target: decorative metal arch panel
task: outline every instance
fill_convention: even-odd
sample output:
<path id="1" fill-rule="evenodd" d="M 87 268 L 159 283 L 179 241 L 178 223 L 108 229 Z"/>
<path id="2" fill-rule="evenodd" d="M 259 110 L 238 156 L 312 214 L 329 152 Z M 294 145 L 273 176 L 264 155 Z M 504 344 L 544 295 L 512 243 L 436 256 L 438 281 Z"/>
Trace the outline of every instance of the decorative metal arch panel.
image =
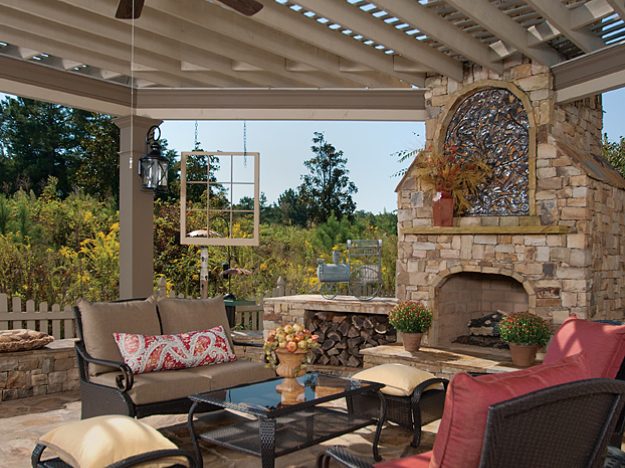
<path id="1" fill-rule="evenodd" d="M 521 101 L 512 93 L 505 89 L 498 88 L 479 91 L 463 101 L 455 113 L 447 129 L 444 145 L 457 145 L 457 156 L 469 160 L 481 158 L 492 168 L 493 174 L 480 186 L 478 197 L 467 197 L 472 206 L 466 215 L 473 216 L 529 216 L 529 123 L 527 113 Z"/>

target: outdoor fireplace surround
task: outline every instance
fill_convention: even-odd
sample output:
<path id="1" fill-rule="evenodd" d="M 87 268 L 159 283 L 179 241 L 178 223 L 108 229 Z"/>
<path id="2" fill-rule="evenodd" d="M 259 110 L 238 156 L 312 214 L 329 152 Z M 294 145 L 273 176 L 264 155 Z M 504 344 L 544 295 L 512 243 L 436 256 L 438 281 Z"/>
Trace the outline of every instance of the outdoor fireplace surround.
<path id="1" fill-rule="evenodd" d="M 437 75 L 427 79 L 426 106 L 430 117 L 426 122 L 427 143 L 442 151 L 444 145 L 457 145 L 459 155 L 484 156 L 493 169 L 493 177 L 474 200 L 471 212 L 454 218 L 453 227 L 433 227 L 431 196 L 423 192 L 409 169 L 398 186 L 398 226 L 397 299 L 423 301 L 433 312 L 433 324 L 426 340 L 428 345 L 448 344 L 458 335 L 468 334 L 468 320 L 499 310 L 509 313 L 525 310 L 551 320 L 557 326 L 573 312 L 582 318 L 623 319 L 622 303 L 625 292 L 622 263 L 624 253 L 619 234 L 624 227 L 625 180 L 601 157 L 602 108 L 600 95 L 564 105 L 555 104 L 552 76 L 548 68 L 517 58 L 506 60 L 504 74 L 500 76 L 476 66 L 466 68 L 462 84 Z"/>

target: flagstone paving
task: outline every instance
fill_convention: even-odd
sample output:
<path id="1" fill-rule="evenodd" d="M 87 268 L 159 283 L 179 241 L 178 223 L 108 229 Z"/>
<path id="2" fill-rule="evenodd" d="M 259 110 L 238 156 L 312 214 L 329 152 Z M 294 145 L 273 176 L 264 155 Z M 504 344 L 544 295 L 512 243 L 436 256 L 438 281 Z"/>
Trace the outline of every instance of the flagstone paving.
<path id="1" fill-rule="evenodd" d="M 80 401 L 78 392 L 65 393 L 0 402 L 0 468 L 30 468 L 30 456 L 38 437 L 59 426 L 80 419 Z M 306 449 L 276 459 L 276 468 L 309 468 L 314 466 L 317 455 L 327 447 L 338 445 L 345 446 L 364 460 L 373 463 L 372 444 L 375 427 L 369 426 L 354 433 L 345 435 Z M 410 448 L 412 433 L 390 424 L 385 426 L 379 446 L 380 453 L 385 461 L 429 450 L 432 446 L 438 426 L 438 422 L 425 426 L 420 447 L 416 449 Z M 225 468 L 260 468 L 260 459 L 214 445 L 202 444 L 202 453 L 205 467 L 217 466 Z M 186 424 L 186 415 L 165 415 L 143 418 L 142 421 L 158 429 L 181 448 L 193 452 L 193 448 Z M 200 415 L 198 422 L 200 431 L 204 425 L 213 427 L 231 424 L 241 416 L 224 411 Z"/>

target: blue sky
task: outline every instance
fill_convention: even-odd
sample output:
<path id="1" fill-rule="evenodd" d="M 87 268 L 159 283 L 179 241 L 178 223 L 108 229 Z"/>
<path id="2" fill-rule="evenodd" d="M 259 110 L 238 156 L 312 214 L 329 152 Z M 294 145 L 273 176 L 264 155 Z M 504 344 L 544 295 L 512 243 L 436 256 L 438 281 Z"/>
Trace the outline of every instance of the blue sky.
<path id="1" fill-rule="evenodd" d="M 296 188 L 301 182 L 301 175 L 307 173 L 304 162 L 314 156 L 310 148 L 314 132 L 323 132 L 327 141 L 343 152 L 348 161 L 349 178 L 357 185 L 359 191 L 354 197 L 358 209 L 377 213 L 397 210 L 397 198 L 394 191 L 400 179 L 391 176 L 407 164 L 398 164 L 397 158 L 390 155 L 400 150 L 413 149 L 423 146 L 425 133 L 425 123 L 388 122 L 296 121 L 247 121 L 247 151 L 260 152 L 260 190 L 266 194 L 269 203 L 275 202 L 280 194 L 290 188 Z M 198 126 L 198 138 L 203 149 L 210 151 L 243 151 L 243 121 L 199 121 Z M 625 88 L 603 94 L 604 116 L 604 131 L 612 141 L 618 141 L 620 136 L 625 134 Z M 177 152 L 192 150 L 194 145 L 195 121 L 166 121 L 161 125 L 162 135 Z"/>
<path id="2" fill-rule="evenodd" d="M 260 152 L 260 190 L 266 194 L 269 203 L 275 202 L 280 194 L 290 188 L 296 188 L 301 182 L 301 175 L 307 173 L 304 162 L 313 156 L 311 149 L 314 132 L 323 132 L 327 141 L 343 152 L 348 161 L 349 178 L 358 186 L 358 192 L 354 197 L 358 209 L 377 213 L 397 210 L 397 199 L 394 190 L 400 178 L 391 176 L 403 167 L 392 154 L 401 150 L 418 148 L 424 144 L 425 127 L 423 122 L 354 122 L 332 121 L 247 121 L 247 151 Z M 206 151 L 243 151 L 243 121 L 198 121 L 198 140 Z M 604 131 L 612 141 L 618 141 L 620 136 L 625 134 L 625 88 L 603 94 L 604 118 Z M 162 137 L 168 140 L 170 148 L 178 152 L 191 151 L 194 146 L 195 121 L 166 121 L 161 125 Z"/>

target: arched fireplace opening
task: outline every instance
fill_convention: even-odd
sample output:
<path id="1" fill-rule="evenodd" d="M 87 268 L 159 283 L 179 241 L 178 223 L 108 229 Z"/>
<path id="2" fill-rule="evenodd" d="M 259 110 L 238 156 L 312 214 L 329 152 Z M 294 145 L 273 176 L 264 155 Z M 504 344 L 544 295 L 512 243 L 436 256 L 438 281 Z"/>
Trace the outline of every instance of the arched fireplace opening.
<path id="1" fill-rule="evenodd" d="M 529 296 L 522 284 L 512 277 L 495 274 L 488 274 L 473 272 L 462 272 L 448 277 L 447 281 L 439 287 L 437 292 L 438 326 L 438 344 L 445 345 L 452 343 L 457 337 L 470 334 L 468 324 L 471 319 L 479 318 L 498 311 L 508 314 L 520 311 L 527 311 L 529 307 Z"/>

